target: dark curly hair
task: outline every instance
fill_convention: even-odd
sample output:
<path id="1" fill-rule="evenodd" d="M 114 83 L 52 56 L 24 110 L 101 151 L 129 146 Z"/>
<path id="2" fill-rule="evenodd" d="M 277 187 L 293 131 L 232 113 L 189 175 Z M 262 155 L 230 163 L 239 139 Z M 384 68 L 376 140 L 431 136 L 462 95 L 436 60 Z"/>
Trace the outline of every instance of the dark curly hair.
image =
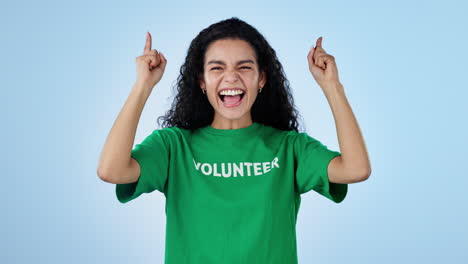
<path id="1" fill-rule="evenodd" d="M 246 41 L 252 46 L 255 52 L 260 73 L 265 71 L 267 80 L 262 91 L 257 97 L 251 109 L 252 121 L 264 124 L 285 131 L 293 130 L 298 132 L 298 121 L 299 113 L 295 107 L 289 84 L 275 51 L 261 34 L 255 28 L 236 17 L 233 17 L 213 24 L 201 31 L 191 42 L 184 63 L 180 69 L 180 75 L 177 80 L 177 93 L 170 110 L 156 120 L 161 127 L 160 119 L 163 119 L 163 127 L 176 127 L 193 130 L 212 124 L 214 116 L 214 110 L 205 94 L 201 91 L 199 80 L 203 78 L 205 53 L 210 43 L 222 39 L 238 39 Z"/>

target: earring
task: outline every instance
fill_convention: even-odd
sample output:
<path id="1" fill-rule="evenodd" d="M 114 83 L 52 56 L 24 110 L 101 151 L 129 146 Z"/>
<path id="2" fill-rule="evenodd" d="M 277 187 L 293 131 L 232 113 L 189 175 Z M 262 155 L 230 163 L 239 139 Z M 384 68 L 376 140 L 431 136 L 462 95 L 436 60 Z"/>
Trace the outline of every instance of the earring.
<path id="1" fill-rule="evenodd" d="M 260 94 L 262 92 L 262 88 L 260 88 L 259 91 Z"/>
<path id="2" fill-rule="evenodd" d="M 205 94 L 205 89 L 202 89 L 203 94 Z"/>

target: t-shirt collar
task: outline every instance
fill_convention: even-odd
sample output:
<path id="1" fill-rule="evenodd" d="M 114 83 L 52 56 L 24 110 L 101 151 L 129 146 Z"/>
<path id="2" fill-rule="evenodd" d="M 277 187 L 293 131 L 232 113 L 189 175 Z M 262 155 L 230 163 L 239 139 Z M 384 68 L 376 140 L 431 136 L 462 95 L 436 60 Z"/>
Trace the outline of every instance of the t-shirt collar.
<path id="1" fill-rule="evenodd" d="M 250 126 L 242 128 L 234 129 L 218 129 L 214 128 L 209 125 L 204 127 L 200 129 L 200 132 L 204 133 L 208 133 L 217 135 L 230 136 L 245 136 L 255 134 L 261 125 L 260 123 L 253 122 Z"/>

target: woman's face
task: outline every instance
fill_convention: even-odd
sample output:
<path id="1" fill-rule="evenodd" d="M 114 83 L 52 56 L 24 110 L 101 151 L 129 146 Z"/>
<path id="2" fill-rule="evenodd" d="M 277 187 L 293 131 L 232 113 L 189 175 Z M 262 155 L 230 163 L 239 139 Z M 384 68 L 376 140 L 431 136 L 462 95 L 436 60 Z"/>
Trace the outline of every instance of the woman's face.
<path id="1" fill-rule="evenodd" d="M 263 87 L 266 81 L 266 74 L 259 74 L 259 70 L 255 54 L 255 52 L 248 42 L 241 40 L 224 39 L 218 40 L 210 44 L 205 54 L 203 80 L 200 80 L 200 87 L 206 90 L 206 94 L 210 103 L 213 107 L 215 111 L 215 115 L 214 122 L 222 122 L 228 120 L 238 120 L 245 123 L 251 122 L 251 117 L 250 110 L 257 96 L 259 88 Z M 231 90 L 225 95 L 221 95 L 225 89 Z M 243 94 L 238 95 L 239 91 Z"/>

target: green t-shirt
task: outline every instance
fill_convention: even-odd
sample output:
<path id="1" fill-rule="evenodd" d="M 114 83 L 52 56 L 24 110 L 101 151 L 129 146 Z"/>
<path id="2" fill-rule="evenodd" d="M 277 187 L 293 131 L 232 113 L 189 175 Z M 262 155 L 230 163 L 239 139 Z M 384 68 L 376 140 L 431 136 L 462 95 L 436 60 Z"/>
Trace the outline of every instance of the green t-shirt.
<path id="1" fill-rule="evenodd" d="M 339 204 L 347 194 L 348 184 L 329 183 L 327 170 L 330 160 L 342 153 L 330 150 L 320 142 L 303 132 L 284 131 L 259 123 L 254 122 L 250 127 L 236 129 L 218 129 L 208 126 L 193 131 L 172 127 L 155 130 L 132 150 L 131 156 L 140 163 L 141 171 L 139 180 L 133 183 L 116 185 L 116 194 L 119 201 L 125 203 L 145 193 L 149 193 L 155 190 L 162 192 L 166 198 L 166 235 L 165 264 L 199 263 L 204 264 L 219 263 L 292 264 L 297 262 L 296 231 L 295 227 L 302 194 L 312 190 Z"/>

